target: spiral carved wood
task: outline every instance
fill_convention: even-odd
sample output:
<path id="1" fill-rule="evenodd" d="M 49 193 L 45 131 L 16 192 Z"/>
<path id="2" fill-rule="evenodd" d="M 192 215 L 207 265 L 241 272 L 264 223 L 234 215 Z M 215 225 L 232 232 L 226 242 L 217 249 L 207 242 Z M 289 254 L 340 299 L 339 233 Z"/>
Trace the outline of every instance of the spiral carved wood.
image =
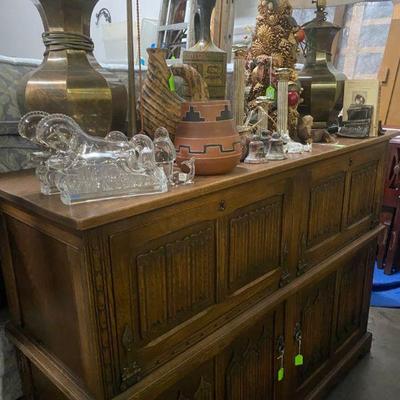
<path id="1" fill-rule="evenodd" d="M 170 69 L 167 65 L 165 59 L 166 52 L 162 49 L 148 49 L 149 61 L 148 69 L 143 87 L 142 98 L 143 107 L 144 131 L 150 135 L 159 127 L 165 127 L 173 137 L 175 133 L 176 127 L 181 118 L 181 104 L 185 101 L 175 92 L 170 90 L 169 81 L 171 74 L 182 77 L 185 81 L 189 88 L 189 93 L 193 100 L 198 101 L 208 100 L 208 90 L 207 85 L 201 76 L 194 68 L 187 65 L 176 65 Z"/>

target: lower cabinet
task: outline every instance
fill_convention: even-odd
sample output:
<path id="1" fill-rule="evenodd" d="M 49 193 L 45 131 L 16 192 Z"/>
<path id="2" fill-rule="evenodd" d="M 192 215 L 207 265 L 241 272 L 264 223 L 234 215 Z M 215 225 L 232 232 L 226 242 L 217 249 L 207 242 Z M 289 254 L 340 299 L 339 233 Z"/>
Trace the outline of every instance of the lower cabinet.
<path id="1" fill-rule="evenodd" d="M 314 385 L 314 381 L 321 367 L 328 361 L 330 357 L 332 330 L 333 323 L 335 319 L 334 311 L 336 274 L 334 273 L 309 287 L 299 291 L 292 299 L 294 311 L 291 323 L 291 329 L 286 341 L 292 344 L 289 349 L 288 361 L 294 369 L 294 379 L 291 385 L 296 399 L 301 398 L 304 393 L 308 392 L 309 387 Z M 295 365 L 295 357 L 299 355 L 303 357 L 302 365 Z"/>
<path id="2" fill-rule="evenodd" d="M 254 399 L 255 400 L 274 399 L 279 397 L 280 387 L 278 380 L 278 371 L 284 363 L 284 307 L 281 307 L 265 316 L 262 321 L 246 329 L 240 337 L 236 339 L 216 358 L 217 384 L 217 399 L 238 400 Z"/>
<path id="3" fill-rule="evenodd" d="M 316 389 L 323 379 L 337 367 L 337 361 L 343 358 L 366 332 L 375 242 L 363 248 L 354 255 L 342 261 L 308 285 L 302 287 L 274 310 L 266 313 L 265 317 L 243 329 L 238 337 L 227 338 L 226 346 L 220 353 L 201 368 L 191 373 L 162 395 L 156 400 L 267 400 L 306 399 L 311 392 Z"/>
<path id="4" fill-rule="evenodd" d="M 187 376 L 173 387 L 162 394 L 161 396 L 157 397 L 157 400 L 217 400 L 216 394 L 215 375 L 215 360 L 213 359 L 191 374 Z"/>
<path id="5" fill-rule="evenodd" d="M 297 400 L 305 398 L 321 383 L 322 379 L 337 368 L 339 361 L 348 356 L 353 348 L 363 337 L 367 332 L 367 328 L 376 242 L 373 242 L 363 248 L 354 255 L 337 264 L 336 268 L 332 273 L 298 292 L 289 302 L 289 308 L 294 310 L 287 322 L 291 337 L 287 336 L 286 345 L 291 363 L 289 375 L 290 389 L 287 395 Z M 295 358 L 299 353 L 304 357 L 301 365 L 296 365 Z"/>
<path id="6" fill-rule="evenodd" d="M 347 344 L 363 334 L 367 329 L 372 281 L 376 247 L 373 245 L 360 252 L 348 264 L 344 265 L 338 270 L 337 281 L 337 308 L 336 313 L 337 317 L 333 325 L 333 349 L 336 353 L 341 351 Z"/>
<path id="7" fill-rule="evenodd" d="M 268 313 L 261 321 L 247 328 L 239 337 L 227 339 L 231 342 L 223 351 L 209 362 L 187 376 L 180 382 L 157 398 L 157 400 L 216 400 L 220 399 L 235 400 L 264 400 L 280 398 L 279 394 L 280 390 L 277 373 L 280 367 L 281 360 L 280 356 L 284 354 L 284 307 L 279 307 L 278 309 Z"/>

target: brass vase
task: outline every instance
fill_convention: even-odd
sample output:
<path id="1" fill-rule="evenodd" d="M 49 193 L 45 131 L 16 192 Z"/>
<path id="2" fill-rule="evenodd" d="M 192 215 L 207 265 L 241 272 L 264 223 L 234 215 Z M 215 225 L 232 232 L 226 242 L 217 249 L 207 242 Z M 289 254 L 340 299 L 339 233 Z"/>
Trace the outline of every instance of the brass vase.
<path id="1" fill-rule="evenodd" d="M 211 17 L 217 0 L 197 0 L 198 12 L 194 21 L 195 25 L 195 30 L 199 39 L 197 43 L 191 48 L 183 53 L 183 62 L 195 68 L 205 80 L 208 86 L 210 99 L 225 99 L 226 95 L 227 63 L 227 53 L 216 46 L 213 41 L 211 35 Z"/>
<path id="2" fill-rule="evenodd" d="M 18 100 L 22 113 L 33 111 L 45 111 L 49 113 L 64 113 L 74 118 L 83 129 L 92 135 L 103 136 L 113 130 L 125 130 L 127 103 L 127 90 L 121 81 L 111 73 L 103 69 L 96 60 L 93 54 L 94 45 L 90 37 L 90 21 L 93 10 L 98 0 L 32 0 L 39 11 L 45 28 L 43 38 L 46 49 L 42 64 L 35 70 L 22 79 L 18 93 Z"/>
<path id="3" fill-rule="evenodd" d="M 344 74 L 337 71 L 332 62 L 332 56 L 331 52 L 333 41 L 341 28 L 327 21 L 324 11 L 317 11 L 316 18 L 303 26 L 306 35 L 307 43 L 307 51 L 305 63 L 303 70 L 299 73 L 299 79 L 304 90 L 302 94 L 304 102 L 300 104 L 298 110 L 303 115 L 312 115 L 314 118 L 314 128 L 324 128 L 328 126 L 330 122 L 334 122 L 343 106 L 344 83 L 346 78 Z"/>

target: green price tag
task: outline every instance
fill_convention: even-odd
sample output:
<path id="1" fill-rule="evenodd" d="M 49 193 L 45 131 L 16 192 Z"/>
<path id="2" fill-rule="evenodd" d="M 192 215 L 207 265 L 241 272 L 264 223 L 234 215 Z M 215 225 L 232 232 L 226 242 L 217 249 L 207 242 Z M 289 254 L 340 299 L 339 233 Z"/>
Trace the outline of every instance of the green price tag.
<path id="1" fill-rule="evenodd" d="M 274 87 L 270 85 L 266 90 L 266 94 L 265 94 L 268 100 L 274 101 L 275 99 L 276 91 Z"/>
<path id="2" fill-rule="evenodd" d="M 299 354 L 295 357 L 295 364 L 296 368 L 298 366 L 302 366 L 304 364 L 304 360 L 303 355 Z"/>
<path id="3" fill-rule="evenodd" d="M 169 85 L 169 87 L 171 92 L 175 92 L 176 91 L 174 75 L 172 74 L 171 73 L 169 80 L 168 79 Z"/>
<path id="4" fill-rule="evenodd" d="M 285 372 L 283 367 L 279 369 L 278 372 L 278 380 L 279 382 L 283 381 Z"/>

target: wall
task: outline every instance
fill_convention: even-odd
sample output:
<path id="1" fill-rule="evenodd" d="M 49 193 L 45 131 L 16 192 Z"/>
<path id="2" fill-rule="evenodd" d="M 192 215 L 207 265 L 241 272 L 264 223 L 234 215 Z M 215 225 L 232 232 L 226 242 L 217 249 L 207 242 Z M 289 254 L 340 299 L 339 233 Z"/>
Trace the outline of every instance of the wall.
<path id="1" fill-rule="evenodd" d="M 0 55 L 12 57 L 32 58 L 41 59 L 44 49 L 41 38 L 43 26 L 39 15 L 31 0 L 0 0 Z M 126 0 L 100 0 L 95 8 L 92 19 L 91 35 L 94 41 L 96 58 L 101 62 L 126 63 Z M 254 26 L 257 12 L 257 0 L 236 0 L 236 22 L 237 30 L 235 41 L 241 41 L 244 35 L 249 33 L 245 30 L 245 26 Z M 141 0 L 141 14 L 142 18 L 158 20 L 161 0 Z M 113 26 L 109 26 L 102 18 L 98 26 L 95 23 L 95 15 L 103 6 L 111 11 Z"/>
<path id="2" fill-rule="evenodd" d="M 0 55 L 12 57 L 32 58 L 41 59 L 43 54 L 44 48 L 41 38 L 43 27 L 39 14 L 31 0 L 0 0 Z M 113 33 L 124 34 L 123 38 L 126 42 L 126 0 L 100 0 L 95 8 L 92 18 L 92 23 L 91 34 L 95 44 L 95 54 L 99 61 L 104 62 L 126 62 L 126 54 L 115 60 L 108 60 L 104 43 L 104 30 L 108 34 L 106 24 L 102 18 L 98 27 L 95 23 L 95 15 L 101 8 L 105 7 L 109 9 L 111 13 L 113 23 L 116 28 Z M 141 18 L 158 20 L 158 18 L 161 0 L 141 0 Z"/>
<path id="3" fill-rule="evenodd" d="M 43 54 L 44 48 L 41 38 L 43 30 L 43 25 L 38 12 L 33 4 L 30 0 L 0 0 L 0 54 L 11 57 L 41 58 Z"/>
<path id="4" fill-rule="evenodd" d="M 393 7 L 390 0 L 366 3 L 348 7 L 341 36 L 341 50 L 338 60 L 338 68 L 346 73 L 348 77 L 356 77 L 369 78 L 375 77 L 382 57 Z M 0 0 L 0 54 L 12 57 L 32 58 L 41 59 L 44 49 L 41 39 L 43 28 L 40 17 L 31 0 Z M 91 34 L 95 44 L 95 54 L 98 60 L 103 63 L 127 63 L 126 11 L 126 0 L 99 0 L 92 17 L 92 23 Z M 257 0 L 235 0 L 235 42 L 241 42 L 246 35 L 251 39 L 251 29 L 255 24 L 255 19 L 257 12 Z M 141 0 L 141 15 L 143 19 L 158 20 L 161 0 Z M 111 10 L 112 24 L 108 24 L 102 19 L 97 27 L 95 15 L 103 6 Z M 156 23 L 150 24 L 147 20 L 146 31 L 153 30 L 152 34 L 143 39 L 142 53 L 145 53 L 144 49 L 156 40 Z M 295 10 L 294 17 L 301 24 L 313 18 L 313 10 Z M 328 12 L 328 19 L 333 21 L 334 9 L 330 8 Z"/>

